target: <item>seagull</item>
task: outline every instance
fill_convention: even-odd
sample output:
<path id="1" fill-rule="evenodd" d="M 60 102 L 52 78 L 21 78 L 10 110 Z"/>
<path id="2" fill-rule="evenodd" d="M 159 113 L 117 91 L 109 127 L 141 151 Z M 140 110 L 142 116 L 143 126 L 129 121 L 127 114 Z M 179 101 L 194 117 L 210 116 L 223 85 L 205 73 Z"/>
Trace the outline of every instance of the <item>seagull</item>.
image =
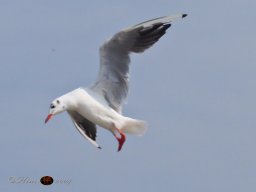
<path id="1" fill-rule="evenodd" d="M 74 125 L 81 135 L 97 148 L 101 149 L 100 145 L 96 142 L 97 129 L 96 125 L 108 130 L 112 133 L 118 142 L 118 151 L 120 151 L 126 139 L 126 133 L 139 136 L 143 135 L 147 129 L 145 121 L 135 119 L 122 115 L 122 107 L 127 97 L 129 86 L 129 75 L 130 53 L 142 53 L 158 41 L 166 32 L 166 31 L 174 20 L 183 18 L 187 16 L 187 14 L 177 14 L 177 15 L 161 17 L 146 21 L 122 30 L 103 43 L 99 50 L 100 56 L 100 67 L 96 81 L 90 87 L 80 87 L 53 100 L 50 106 L 49 113 L 45 120 L 46 124 L 52 117 L 65 111 L 69 114 Z"/>

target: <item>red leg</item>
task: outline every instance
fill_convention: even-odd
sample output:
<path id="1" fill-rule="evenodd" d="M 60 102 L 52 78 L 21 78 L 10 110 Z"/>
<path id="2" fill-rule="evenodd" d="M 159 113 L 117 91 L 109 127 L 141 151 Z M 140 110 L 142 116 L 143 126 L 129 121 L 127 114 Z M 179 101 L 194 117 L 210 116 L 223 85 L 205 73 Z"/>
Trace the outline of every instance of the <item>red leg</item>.
<path id="1" fill-rule="evenodd" d="M 119 144 L 118 148 L 118 152 L 121 150 L 124 143 L 126 139 L 126 135 L 120 130 L 117 128 L 116 129 L 120 135 L 122 137 L 119 138 L 115 133 L 114 135 L 117 140 L 118 140 Z"/>

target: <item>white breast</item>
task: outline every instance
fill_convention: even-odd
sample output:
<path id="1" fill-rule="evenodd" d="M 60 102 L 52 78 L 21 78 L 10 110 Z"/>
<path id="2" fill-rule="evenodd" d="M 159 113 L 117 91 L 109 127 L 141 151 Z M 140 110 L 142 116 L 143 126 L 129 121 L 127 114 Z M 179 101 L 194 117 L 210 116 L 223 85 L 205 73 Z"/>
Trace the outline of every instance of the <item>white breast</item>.
<path id="1" fill-rule="evenodd" d="M 73 96 L 76 100 L 77 105 L 77 109 L 76 110 L 83 116 L 90 121 L 102 127 L 109 129 L 113 129 L 113 123 L 115 124 L 121 121 L 123 117 L 107 105 L 107 102 L 102 98 L 100 96 L 94 95 L 87 90 L 80 88 L 73 92 Z"/>

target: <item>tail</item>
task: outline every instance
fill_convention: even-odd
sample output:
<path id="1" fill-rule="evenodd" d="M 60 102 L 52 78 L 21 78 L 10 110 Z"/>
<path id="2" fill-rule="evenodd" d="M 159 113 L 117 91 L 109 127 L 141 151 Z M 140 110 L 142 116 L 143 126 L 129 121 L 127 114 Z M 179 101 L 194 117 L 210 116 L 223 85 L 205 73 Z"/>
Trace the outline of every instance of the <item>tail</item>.
<path id="1" fill-rule="evenodd" d="M 146 124 L 144 121 L 132 119 L 132 118 L 125 117 L 124 125 L 122 126 L 121 130 L 125 133 L 131 134 L 134 135 L 141 136 L 145 133 L 147 129 Z"/>

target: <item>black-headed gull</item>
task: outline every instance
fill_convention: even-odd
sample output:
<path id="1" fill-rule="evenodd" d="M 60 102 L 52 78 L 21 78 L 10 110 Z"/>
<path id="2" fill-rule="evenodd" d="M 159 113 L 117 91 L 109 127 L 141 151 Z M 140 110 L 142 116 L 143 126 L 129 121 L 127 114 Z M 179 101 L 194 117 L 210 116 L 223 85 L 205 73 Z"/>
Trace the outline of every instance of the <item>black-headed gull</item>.
<path id="1" fill-rule="evenodd" d="M 141 53 L 150 47 L 160 39 L 165 34 L 167 29 L 171 26 L 171 22 L 177 19 L 186 17 L 186 14 L 180 14 L 178 15 L 162 17 L 150 20 L 125 29 L 117 33 L 100 47 L 100 67 L 98 76 L 96 82 L 91 86 L 87 88 L 82 87 L 74 90 L 53 100 L 50 106 L 49 113 L 45 121 L 46 124 L 53 116 L 65 111 L 67 111 L 71 118 L 75 126 L 80 133 L 96 147 L 101 148 L 96 142 L 96 125 L 107 129 L 113 134 L 119 143 L 118 151 L 120 151 L 126 139 L 125 133 L 136 135 L 143 135 L 147 129 L 144 121 L 133 119 L 122 115 L 122 106 L 127 96 L 128 91 L 129 73 L 130 53 Z"/>

